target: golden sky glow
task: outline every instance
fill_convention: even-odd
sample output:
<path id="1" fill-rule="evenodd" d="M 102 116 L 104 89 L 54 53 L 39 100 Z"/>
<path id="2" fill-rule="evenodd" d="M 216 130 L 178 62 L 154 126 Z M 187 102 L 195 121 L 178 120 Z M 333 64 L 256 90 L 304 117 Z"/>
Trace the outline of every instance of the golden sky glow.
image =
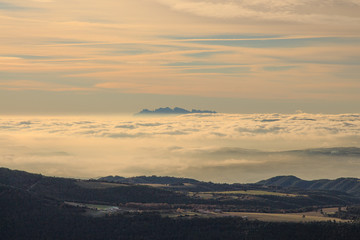
<path id="1" fill-rule="evenodd" d="M 346 110 L 356 112 L 360 97 L 360 16 L 360 2 L 356 0 L 324 1 L 304 0 L 240 0 L 236 1 L 224 0 L 213 1 L 197 0 L 108 0 L 99 2 L 94 0 L 37 0 L 30 1 L 20 0 L 0 0 L 0 90 L 3 96 L 2 100 L 9 103 L 4 112 L 17 107 L 6 94 L 18 97 L 24 91 L 34 95 L 53 93 L 43 97 L 44 110 L 48 98 L 54 96 L 55 92 L 69 92 L 75 104 L 86 94 L 93 94 L 93 100 L 108 92 L 119 94 L 135 94 L 132 98 L 133 108 L 137 108 L 143 95 L 156 95 L 220 98 L 240 99 L 261 100 L 305 101 L 309 102 L 337 100 L 348 106 Z M 237 112 L 237 108 L 221 108 L 217 111 Z M 145 107 L 157 105 L 154 99 L 150 100 Z M 120 106 L 112 111 L 130 111 Z M 320 107 L 311 111 L 323 111 Z M 206 106 L 194 100 L 195 104 Z M 283 111 L 280 104 L 277 111 Z M 336 112 L 343 111 L 339 106 Z M 176 104 L 169 99 L 169 104 Z"/>

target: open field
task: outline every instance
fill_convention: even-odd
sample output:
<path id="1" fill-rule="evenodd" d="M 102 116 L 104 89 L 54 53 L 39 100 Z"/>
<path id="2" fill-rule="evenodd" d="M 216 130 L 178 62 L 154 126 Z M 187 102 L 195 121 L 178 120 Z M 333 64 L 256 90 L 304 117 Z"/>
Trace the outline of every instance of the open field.
<path id="1" fill-rule="evenodd" d="M 274 192 L 259 190 L 249 190 L 245 191 L 243 190 L 239 190 L 237 191 L 222 191 L 216 192 L 218 191 L 210 192 L 197 192 L 199 193 L 193 192 L 189 192 L 188 195 L 192 197 L 196 197 L 197 196 L 204 199 L 211 199 L 217 196 L 222 195 L 228 195 L 226 196 L 233 195 L 249 195 L 260 196 L 269 195 L 283 197 L 306 197 L 306 195 L 294 194 L 286 193 Z"/>
<path id="2" fill-rule="evenodd" d="M 240 190 L 238 191 L 227 191 L 217 192 L 213 192 L 211 193 L 218 194 L 232 194 L 236 195 L 237 194 L 254 195 L 271 195 L 275 196 L 290 197 L 294 197 L 303 196 L 305 195 L 290 194 L 286 193 L 274 192 L 259 190 L 251 190 L 243 191 L 245 190 Z"/>
<path id="3" fill-rule="evenodd" d="M 320 222 L 324 221 L 349 222 L 348 220 L 344 220 L 337 218 L 331 217 L 327 217 L 321 214 L 320 209 L 319 211 L 315 211 L 299 213 L 268 213 L 246 212 L 226 212 L 207 210 L 197 210 L 195 211 L 183 210 L 178 211 L 164 214 L 161 215 L 168 217 L 198 217 L 203 218 L 230 217 L 241 217 L 245 219 L 252 220 L 256 220 L 268 222 Z M 329 213 L 338 208 L 324 208 L 323 211 L 325 213 Z"/>
<path id="4" fill-rule="evenodd" d="M 264 213 L 244 212 L 227 212 L 223 214 L 226 216 L 242 217 L 251 220 L 256 220 L 272 222 L 308 222 L 329 221 L 344 222 L 348 222 L 347 220 L 343 220 L 338 218 L 327 217 L 323 216 L 319 213 L 315 212 L 293 213 L 282 214 L 274 213 Z"/>

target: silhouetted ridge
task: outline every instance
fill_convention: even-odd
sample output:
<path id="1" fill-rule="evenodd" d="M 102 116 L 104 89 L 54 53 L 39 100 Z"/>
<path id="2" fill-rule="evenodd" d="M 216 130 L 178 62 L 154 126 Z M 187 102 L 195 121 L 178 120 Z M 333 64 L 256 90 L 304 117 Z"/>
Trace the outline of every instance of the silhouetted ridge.
<path id="1" fill-rule="evenodd" d="M 80 180 L 68 178 L 50 177 L 14 170 L 4 168 L 0 168 L 0 187 L 20 190 L 24 192 L 30 193 L 40 197 L 52 199 L 59 201 L 64 201 L 87 202 L 106 204 L 133 202 L 156 202 L 177 203 L 189 201 L 187 197 L 173 192 L 157 188 L 147 186 L 114 184 L 115 185 L 103 185 L 102 183 L 95 180 Z"/>
<path id="2" fill-rule="evenodd" d="M 315 155 L 321 155 L 340 156 L 359 156 L 360 154 L 360 148 L 354 147 L 335 147 L 333 148 L 315 148 L 311 149 L 297 150 L 286 151 L 284 152 L 293 153 L 299 153 Z"/>
<path id="3" fill-rule="evenodd" d="M 98 180 L 103 181 L 113 182 L 122 183 L 143 184 L 182 184 L 186 183 L 195 184 L 200 182 L 196 180 L 188 178 L 180 178 L 172 177 L 164 176 L 166 177 L 154 176 L 142 176 L 132 177 L 126 178 L 118 176 L 106 176 L 108 177 L 103 177 L 98 179 Z"/>
<path id="4" fill-rule="evenodd" d="M 5 168 L 0 168 L 0 183 L 6 185 L 13 186 L 19 188 L 24 188 L 32 186 L 34 184 L 40 180 L 43 176 L 39 174 L 35 174 L 29 173 L 24 171 L 12 170 Z"/>
<path id="5" fill-rule="evenodd" d="M 286 188 L 297 188 L 307 190 L 319 190 L 336 191 L 345 192 L 356 196 L 360 196 L 360 180 L 356 178 L 340 178 L 333 180 L 324 179 L 318 180 L 306 181 L 308 180 L 303 180 L 294 176 L 279 176 L 264 180 L 256 183 L 265 186 L 274 186 Z"/>
<path id="6" fill-rule="evenodd" d="M 201 113 L 216 113 L 215 111 L 205 110 L 200 110 L 192 109 L 191 111 L 181 108 L 177 107 L 173 108 L 174 109 L 167 107 L 163 108 L 158 108 L 152 111 L 148 109 L 144 109 L 135 115 L 149 115 L 156 114 L 160 115 L 177 114 L 182 114 Z"/>

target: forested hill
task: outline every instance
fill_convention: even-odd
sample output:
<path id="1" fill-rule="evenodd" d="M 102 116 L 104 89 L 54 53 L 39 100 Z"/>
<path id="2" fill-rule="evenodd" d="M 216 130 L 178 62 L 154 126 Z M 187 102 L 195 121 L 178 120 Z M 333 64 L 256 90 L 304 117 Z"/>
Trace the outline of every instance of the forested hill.
<path id="1" fill-rule="evenodd" d="M 258 182 L 257 184 L 264 186 L 275 186 L 285 188 L 295 188 L 307 190 L 321 190 L 336 191 L 345 192 L 356 196 L 360 196 L 360 179 L 354 178 L 340 178 L 333 180 L 324 179 L 318 180 L 310 180 L 312 181 L 303 180 L 294 176 L 278 176 L 269 179 Z"/>
<path id="2" fill-rule="evenodd" d="M 0 186 L 9 189 L 15 189 L 21 192 L 25 192 L 40 197 L 54 199 L 60 201 L 90 202 L 95 203 L 111 204 L 115 203 L 140 202 L 155 203 L 159 202 L 174 203 L 187 203 L 190 199 L 184 195 L 162 189 L 145 186 L 136 185 L 112 184 L 95 181 L 81 180 L 67 178 L 51 177 L 44 176 L 37 174 L 33 174 L 22 171 L 12 170 L 5 168 L 0 168 Z"/>
<path id="3" fill-rule="evenodd" d="M 115 182 L 122 183 L 143 184 L 186 184 L 184 183 L 195 184 L 200 182 L 196 180 L 188 178 L 180 178 L 164 176 L 165 177 L 157 176 L 143 176 L 131 177 L 127 178 L 119 176 L 106 176 L 108 177 L 104 177 L 97 179 L 101 181 Z"/>

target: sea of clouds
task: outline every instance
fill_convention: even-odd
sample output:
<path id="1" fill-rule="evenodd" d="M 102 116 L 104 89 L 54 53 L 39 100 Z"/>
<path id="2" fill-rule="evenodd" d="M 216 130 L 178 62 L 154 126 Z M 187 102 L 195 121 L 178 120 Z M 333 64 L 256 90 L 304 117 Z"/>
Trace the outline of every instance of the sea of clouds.
<path id="1" fill-rule="evenodd" d="M 360 177 L 360 114 L 343 114 L 333 115 L 299 113 L 295 114 L 193 114 L 165 117 L 101 116 L 76 116 L 59 117 L 37 116 L 0 116 L 0 166 L 42 173 L 48 175 L 86 178 L 113 175 L 129 176 L 142 175 L 168 175 L 195 178 L 208 181 L 225 182 L 251 182 L 278 175 L 295 175 L 307 179 L 346 177 Z"/>

